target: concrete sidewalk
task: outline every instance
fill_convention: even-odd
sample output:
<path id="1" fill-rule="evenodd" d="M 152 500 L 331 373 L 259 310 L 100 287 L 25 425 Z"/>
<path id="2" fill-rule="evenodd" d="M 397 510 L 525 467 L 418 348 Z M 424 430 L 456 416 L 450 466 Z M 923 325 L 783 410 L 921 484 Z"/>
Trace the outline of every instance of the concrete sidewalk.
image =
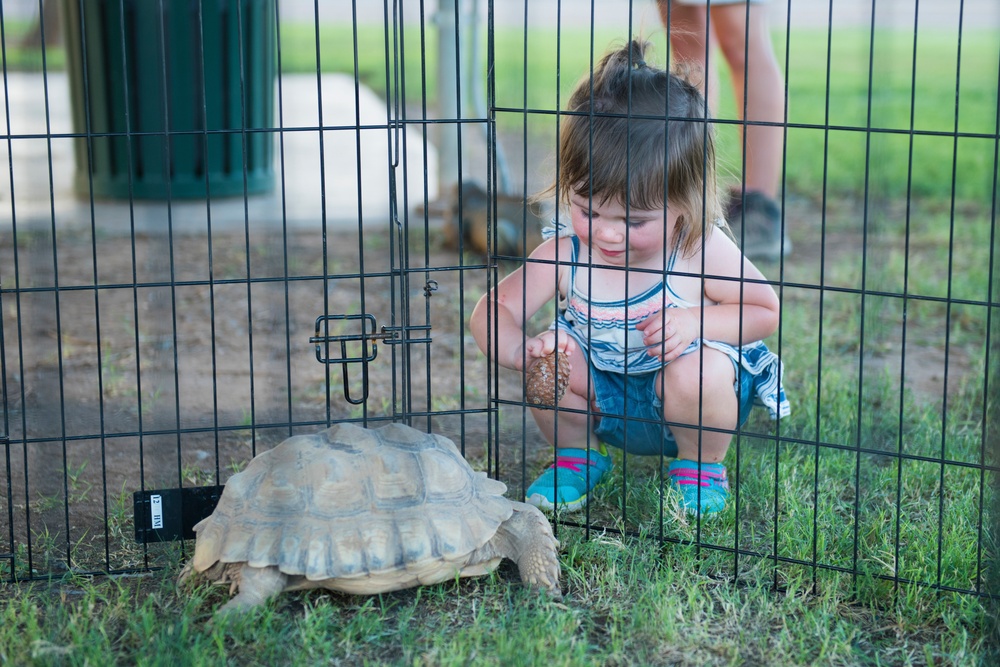
<path id="1" fill-rule="evenodd" d="M 34 73 L 9 73 L 5 90 L 0 80 L 0 99 L 9 100 L 11 142 L 0 142 L 0 160 L 4 171 L 0 191 L 0 229 L 16 222 L 19 230 L 50 228 L 54 220 L 60 230 L 90 226 L 93 217 L 102 233 L 130 233 L 133 222 L 137 233 L 163 233 L 171 224 L 174 233 L 205 232 L 210 214 L 213 229 L 280 228 L 284 220 L 292 227 L 320 228 L 324 219 L 333 228 L 357 227 L 359 221 L 384 224 L 389 218 L 389 140 L 386 103 L 363 85 L 356 97 L 353 77 L 340 74 L 322 75 L 320 87 L 314 75 L 284 75 L 281 81 L 281 96 L 275 119 L 283 122 L 283 151 L 276 132 L 275 155 L 276 188 L 267 195 L 189 200 L 158 201 L 96 200 L 92 216 L 90 201 L 73 193 L 73 139 L 63 136 L 72 133 L 67 75 L 57 71 L 46 78 Z M 436 157 L 432 147 L 428 151 L 425 171 L 422 138 L 412 129 L 405 138 L 410 192 L 422 192 L 425 172 L 431 199 L 436 196 Z M 396 168 L 397 187 L 401 197 L 404 173 Z M 317 99 L 322 94 L 324 116 L 320 124 Z M 355 131 L 358 125 L 384 127 Z M 361 121 L 356 120 L 355 103 Z M 8 166 L 13 165 L 13 180 Z"/>

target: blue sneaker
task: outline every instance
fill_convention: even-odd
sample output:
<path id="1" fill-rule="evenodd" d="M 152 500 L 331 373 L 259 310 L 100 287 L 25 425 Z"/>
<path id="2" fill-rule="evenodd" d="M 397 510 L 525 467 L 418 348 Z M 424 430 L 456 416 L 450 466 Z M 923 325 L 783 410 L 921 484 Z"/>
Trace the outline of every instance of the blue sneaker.
<path id="1" fill-rule="evenodd" d="M 555 461 L 526 491 L 526 502 L 541 509 L 554 510 L 557 503 L 561 511 L 578 511 L 586 506 L 589 492 L 595 488 L 612 468 L 612 460 L 603 443 L 599 443 L 598 449 L 558 449 Z"/>
<path id="2" fill-rule="evenodd" d="M 718 513 L 724 509 L 729 493 L 729 486 L 726 468 L 721 464 L 699 464 L 694 461 L 677 459 L 668 466 L 668 473 L 671 486 L 682 495 L 682 506 L 688 513 L 706 515 Z"/>

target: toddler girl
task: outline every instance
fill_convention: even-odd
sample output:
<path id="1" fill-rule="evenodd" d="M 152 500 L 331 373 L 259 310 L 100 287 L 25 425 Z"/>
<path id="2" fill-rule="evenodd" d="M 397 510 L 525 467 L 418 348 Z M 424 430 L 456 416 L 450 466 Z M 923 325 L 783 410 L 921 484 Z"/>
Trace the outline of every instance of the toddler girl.
<path id="1" fill-rule="evenodd" d="M 561 118 L 557 178 L 552 188 L 565 214 L 524 264 L 478 301 L 469 325 L 480 348 L 502 367 L 523 371 L 558 348 L 567 354 L 571 367 L 568 387 L 556 410 L 532 409 L 537 424 L 556 452 L 555 462 L 526 491 L 527 502 L 546 509 L 578 510 L 586 505 L 588 493 L 608 474 L 612 464 L 606 444 L 636 454 L 672 456 L 667 475 L 689 513 L 715 513 L 724 508 L 729 488 L 723 461 L 733 436 L 757 400 L 767 406 L 774 418 L 788 414 L 779 359 L 760 341 L 777 330 L 780 304 L 774 290 L 728 235 L 719 212 L 712 131 L 705 119 L 705 102 L 697 88 L 673 74 L 644 63 L 645 44 L 635 41 L 604 56 L 591 76 L 578 83 Z M 528 336 L 523 324 L 553 298 L 558 298 L 558 318 L 547 331 Z"/>

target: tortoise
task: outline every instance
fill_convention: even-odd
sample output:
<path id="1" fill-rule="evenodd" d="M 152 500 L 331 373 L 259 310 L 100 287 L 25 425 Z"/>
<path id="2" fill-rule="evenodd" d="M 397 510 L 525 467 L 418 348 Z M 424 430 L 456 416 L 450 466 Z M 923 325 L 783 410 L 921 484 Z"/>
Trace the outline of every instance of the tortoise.
<path id="1" fill-rule="evenodd" d="M 290 437 L 271 450 L 258 454 L 243 471 L 230 478 L 213 513 L 195 525 L 196 544 L 193 556 L 180 573 L 179 584 L 200 576 L 216 583 L 229 583 L 232 597 L 218 612 L 243 612 L 284 591 L 323 588 L 353 594 L 373 594 L 490 573 L 506 557 L 516 562 L 523 583 L 560 598 L 558 546 L 547 518 L 535 507 L 505 498 L 506 485 L 473 470 L 451 440 L 396 423 L 372 429 L 342 422 L 318 433 Z"/>

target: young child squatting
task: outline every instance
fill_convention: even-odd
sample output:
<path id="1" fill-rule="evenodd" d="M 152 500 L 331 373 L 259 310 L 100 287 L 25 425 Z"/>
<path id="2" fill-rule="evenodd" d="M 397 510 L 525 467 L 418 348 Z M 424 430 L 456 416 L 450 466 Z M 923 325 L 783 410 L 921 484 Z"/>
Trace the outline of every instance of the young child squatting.
<path id="1" fill-rule="evenodd" d="M 533 409 L 534 420 L 555 451 L 555 461 L 526 491 L 527 502 L 546 509 L 578 510 L 586 506 L 588 493 L 611 471 L 609 445 L 634 454 L 674 457 L 668 470 L 670 484 L 680 493 L 687 512 L 709 514 L 723 510 L 730 491 L 724 461 L 734 434 L 756 402 L 765 405 L 775 419 L 790 411 L 781 384 L 781 362 L 761 341 L 778 329 L 780 305 L 774 290 L 726 232 L 718 201 L 712 127 L 705 119 L 705 101 L 698 89 L 679 77 L 645 63 L 646 44 L 636 41 L 606 54 L 592 74 L 577 85 L 561 118 L 557 179 L 551 188 L 561 209 L 554 227 L 525 263 L 479 300 L 469 324 L 479 347 L 499 365 L 522 372 L 558 348 L 568 356 L 571 368 L 568 387 L 556 410 Z M 528 335 L 524 323 L 553 299 L 559 300 L 556 321 L 544 332 Z"/>

